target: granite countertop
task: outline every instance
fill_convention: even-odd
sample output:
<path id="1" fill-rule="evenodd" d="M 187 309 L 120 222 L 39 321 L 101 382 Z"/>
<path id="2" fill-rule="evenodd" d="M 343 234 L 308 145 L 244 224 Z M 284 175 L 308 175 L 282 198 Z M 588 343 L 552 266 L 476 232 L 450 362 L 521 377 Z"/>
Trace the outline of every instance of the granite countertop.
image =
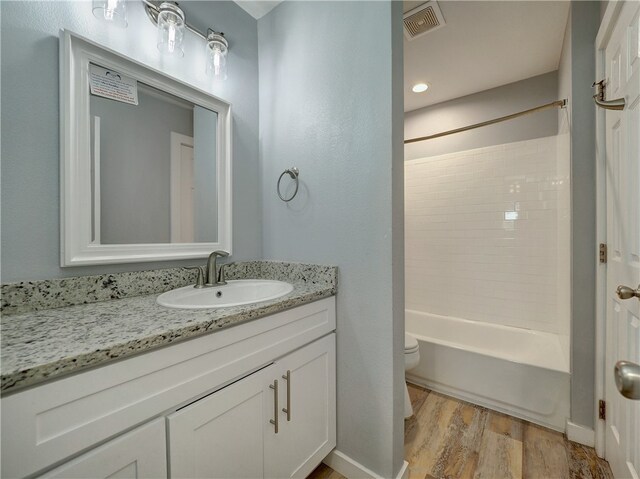
<path id="1" fill-rule="evenodd" d="M 228 273 L 228 279 L 255 277 L 262 279 L 277 279 L 290 282 L 294 287 L 292 292 L 280 298 L 255 304 L 215 309 L 191 310 L 166 308 L 155 303 L 158 293 L 97 302 L 2 315 L 1 362 L 1 390 L 3 394 L 91 367 L 102 365 L 115 359 L 123 358 L 182 340 L 199 336 L 334 295 L 337 290 L 337 268 L 286 263 L 253 262 L 250 268 L 239 267 Z M 159 292 L 185 285 L 165 281 Z M 8 293 L 3 285 L 3 296 Z M 104 287 L 113 287 L 114 281 Z M 22 309 L 11 305 L 16 311 Z"/>

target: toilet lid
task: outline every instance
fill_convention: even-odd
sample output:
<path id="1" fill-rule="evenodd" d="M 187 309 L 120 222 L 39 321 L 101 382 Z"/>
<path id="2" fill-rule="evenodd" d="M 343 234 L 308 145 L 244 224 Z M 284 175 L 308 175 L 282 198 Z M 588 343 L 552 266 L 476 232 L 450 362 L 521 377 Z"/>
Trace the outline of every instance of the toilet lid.
<path id="1" fill-rule="evenodd" d="M 418 349 L 418 342 L 416 338 L 409 334 L 405 333 L 405 352 L 412 351 Z"/>

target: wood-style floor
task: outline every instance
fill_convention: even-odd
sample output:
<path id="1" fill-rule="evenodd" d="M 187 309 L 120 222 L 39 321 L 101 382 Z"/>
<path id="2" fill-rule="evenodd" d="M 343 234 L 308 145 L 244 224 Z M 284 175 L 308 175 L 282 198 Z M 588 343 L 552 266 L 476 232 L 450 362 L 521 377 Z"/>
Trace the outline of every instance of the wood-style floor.
<path id="1" fill-rule="evenodd" d="M 480 479 L 509 479 L 513 478 L 538 479 L 613 479 L 608 463 L 596 456 L 595 450 L 569 441 L 560 433 L 502 414 L 409 384 L 409 391 L 414 410 L 414 416 L 405 422 L 405 458 L 409 463 L 410 479 L 455 479 L 459 478 Z M 344 479 L 342 475 L 322 464 L 308 477 L 312 479 Z"/>

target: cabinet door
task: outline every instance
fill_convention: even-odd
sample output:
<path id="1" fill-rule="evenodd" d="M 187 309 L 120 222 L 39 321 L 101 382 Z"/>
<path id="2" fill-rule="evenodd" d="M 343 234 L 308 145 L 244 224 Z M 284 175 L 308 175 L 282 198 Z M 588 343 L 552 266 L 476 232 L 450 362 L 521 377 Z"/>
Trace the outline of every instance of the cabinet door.
<path id="1" fill-rule="evenodd" d="M 273 403 L 273 393 L 269 386 L 271 378 L 275 374 L 272 365 L 236 382 L 196 402 L 185 407 L 168 417 L 169 439 L 170 475 L 173 479 L 184 478 L 260 478 L 264 476 L 263 460 L 264 454 L 264 423 L 268 423 L 274 409 L 268 410 L 267 404 Z"/>
<path id="2" fill-rule="evenodd" d="M 335 373 L 335 334 L 333 333 L 279 360 L 274 364 L 279 382 L 279 432 L 275 434 L 273 428 L 266 428 L 265 453 L 265 476 L 271 478 L 306 477 L 336 445 Z M 290 421 L 282 408 L 290 410 Z M 289 401 L 287 401 L 287 387 L 289 387 Z M 288 370 L 290 380 L 286 380 Z"/>
<path id="3" fill-rule="evenodd" d="M 154 479 L 167 477 L 165 418 L 160 418 L 122 435 L 39 477 L 64 479 L 79 478 L 116 478 L 120 479 L 129 478 L 145 478 Z"/>

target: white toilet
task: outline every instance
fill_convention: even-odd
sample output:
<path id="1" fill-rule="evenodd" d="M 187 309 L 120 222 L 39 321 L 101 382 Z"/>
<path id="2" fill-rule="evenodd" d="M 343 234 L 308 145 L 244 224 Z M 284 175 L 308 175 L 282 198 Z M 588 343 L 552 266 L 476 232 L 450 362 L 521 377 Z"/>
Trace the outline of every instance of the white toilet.
<path id="1" fill-rule="evenodd" d="M 418 365 L 420 357 L 419 352 L 419 347 L 417 339 L 408 333 L 405 333 L 405 347 L 404 351 L 405 363 L 405 371 L 411 370 Z M 404 414 L 405 420 L 413 415 L 413 411 L 410 399 L 407 386 L 405 381 L 405 401 Z"/>

